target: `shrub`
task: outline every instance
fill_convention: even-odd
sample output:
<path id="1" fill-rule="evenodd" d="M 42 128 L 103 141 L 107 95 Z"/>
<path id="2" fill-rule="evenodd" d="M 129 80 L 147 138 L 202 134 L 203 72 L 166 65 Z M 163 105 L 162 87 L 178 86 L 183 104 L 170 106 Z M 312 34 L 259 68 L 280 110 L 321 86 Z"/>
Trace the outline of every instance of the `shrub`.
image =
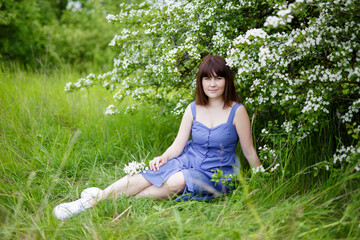
<path id="1" fill-rule="evenodd" d="M 359 70 L 360 64 L 360 6 L 356 0 L 298 0 L 289 2 L 281 0 L 257 1 L 198 1 L 184 0 L 166 4 L 153 4 L 121 5 L 120 14 L 106 16 L 110 23 L 121 23 L 125 26 L 120 34 L 114 37 L 110 44 L 121 52 L 114 60 L 114 67 L 112 71 L 98 76 L 90 75 L 76 83 L 69 83 L 66 88 L 67 91 L 88 87 L 98 83 L 115 92 L 114 99 L 120 102 L 126 96 L 131 96 L 136 104 L 128 107 L 129 111 L 146 102 L 165 107 L 164 114 L 181 114 L 194 95 L 195 74 L 202 57 L 208 54 L 220 55 L 226 58 L 229 65 L 236 73 L 237 85 L 248 111 L 253 113 L 253 119 L 259 119 L 257 128 L 262 137 L 259 151 L 265 166 L 271 169 L 278 164 L 278 155 L 284 146 L 294 146 L 299 142 L 328 125 L 330 121 L 338 121 L 353 137 L 345 158 L 357 165 L 360 148 L 359 140 L 360 74 Z M 334 159 L 319 166 L 327 169 L 339 163 L 336 153 Z"/>

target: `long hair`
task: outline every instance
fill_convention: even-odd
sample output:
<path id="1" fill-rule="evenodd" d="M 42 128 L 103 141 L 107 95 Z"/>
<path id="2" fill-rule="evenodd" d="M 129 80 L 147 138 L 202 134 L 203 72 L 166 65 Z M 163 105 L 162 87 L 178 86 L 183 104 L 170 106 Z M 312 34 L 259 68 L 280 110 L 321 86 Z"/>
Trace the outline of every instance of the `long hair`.
<path id="1" fill-rule="evenodd" d="M 225 87 L 223 95 L 224 104 L 224 108 L 231 106 L 232 101 L 239 102 L 241 101 L 240 98 L 236 92 L 234 84 L 234 76 L 230 68 L 226 65 L 226 61 L 222 57 L 213 55 L 209 55 L 205 57 L 200 65 L 197 73 L 196 88 L 196 95 L 195 104 L 205 106 L 209 103 L 208 97 L 204 92 L 202 84 L 202 79 L 205 77 L 212 77 L 219 76 L 225 78 Z"/>

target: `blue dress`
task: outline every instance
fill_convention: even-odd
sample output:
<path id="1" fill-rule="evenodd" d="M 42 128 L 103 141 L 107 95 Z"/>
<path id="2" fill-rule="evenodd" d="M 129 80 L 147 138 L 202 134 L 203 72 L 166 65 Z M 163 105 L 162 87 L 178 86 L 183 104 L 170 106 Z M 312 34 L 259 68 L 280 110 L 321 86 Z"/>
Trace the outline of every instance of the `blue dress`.
<path id="1" fill-rule="evenodd" d="M 191 102 L 191 108 L 193 117 L 192 132 L 192 140 L 188 141 L 182 153 L 177 157 L 170 160 L 157 171 L 149 170 L 141 173 L 144 177 L 154 185 L 160 187 L 172 175 L 180 171 L 183 173 L 186 184 L 183 194 L 176 199 L 176 201 L 187 200 L 191 199 L 198 200 L 207 200 L 215 197 L 214 193 L 227 193 L 230 189 L 220 182 L 215 183 L 211 181 L 212 174 L 218 169 L 222 170 L 226 174 L 233 174 L 236 168 L 240 168 L 235 150 L 238 142 L 238 137 L 235 126 L 233 122 L 234 115 L 237 109 L 241 104 L 237 103 L 233 106 L 229 115 L 227 122 L 216 126 L 211 129 L 196 120 L 196 113 L 195 102 Z"/>

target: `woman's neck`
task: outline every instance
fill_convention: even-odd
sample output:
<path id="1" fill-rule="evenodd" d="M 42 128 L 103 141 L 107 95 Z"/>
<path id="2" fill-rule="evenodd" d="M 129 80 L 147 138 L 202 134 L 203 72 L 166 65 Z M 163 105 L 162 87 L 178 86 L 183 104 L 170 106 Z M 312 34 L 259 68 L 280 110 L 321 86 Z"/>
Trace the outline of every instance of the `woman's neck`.
<path id="1" fill-rule="evenodd" d="M 224 100 L 221 98 L 217 98 L 219 99 L 208 99 L 208 102 L 207 107 L 212 108 L 223 108 L 224 104 Z"/>

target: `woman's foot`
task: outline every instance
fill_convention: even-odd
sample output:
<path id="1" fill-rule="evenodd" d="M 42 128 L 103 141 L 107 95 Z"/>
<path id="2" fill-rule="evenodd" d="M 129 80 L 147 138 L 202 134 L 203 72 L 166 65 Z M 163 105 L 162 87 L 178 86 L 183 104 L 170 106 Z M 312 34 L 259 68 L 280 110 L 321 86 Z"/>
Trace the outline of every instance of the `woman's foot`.
<path id="1" fill-rule="evenodd" d="M 81 198 L 84 199 L 91 199 L 98 196 L 102 191 L 100 188 L 92 187 L 86 189 L 81 192 Z"/>
<path id="2" fill-rule="evenodd" d="M 53 211 L 54 214 L 58 220 L 63 220 L 68 219 L 77 214 L 86 210 L 87 209 L 92 207 L 90 203 L 87 201 L 90 199 L 78 199 L 78 200 L 71 202 L 63 203 L 56 206 Z"/>

